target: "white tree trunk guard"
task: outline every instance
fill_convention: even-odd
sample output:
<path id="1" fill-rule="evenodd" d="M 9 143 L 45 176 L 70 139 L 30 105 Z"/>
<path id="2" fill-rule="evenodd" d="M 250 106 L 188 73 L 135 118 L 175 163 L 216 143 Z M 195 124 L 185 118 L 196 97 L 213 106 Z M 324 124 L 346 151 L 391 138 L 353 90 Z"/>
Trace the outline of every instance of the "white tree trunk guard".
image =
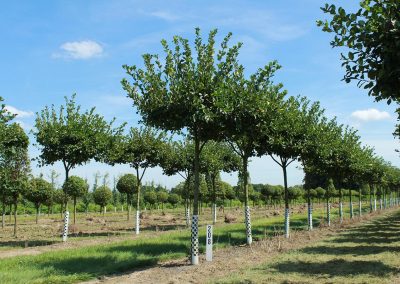
<path id="1" fill-rule="evenodd" d="M 67 211 L 65 212 L 64 223 L 64 227 L 62 241 L 65 242 L 67 241 L 68 235 L 69 218 L 69 211 Z"/>
<path id="2" fill-rule="evenodd" d="M 191 235 L 191 264 L 194 265 L 198 265 L 199 263 L 199 248 L 198 229 L 198 215 L 194 215 L 192 216 Z"/>
<path id="3" fill-rule="evenodd" d="M 245 208 L 245 220 L 246 230 L 247 244 L 251 244 L 252 242 L 252 238 L 251 223 L 250 208 L 251 207 L 247 206 Z"/>
<path id="4" fill-rule="evenodd" d="M 136 219 L 135 230 L 137 236 L 140 232 L 140 212 L 138 209 L 136 212 Z"/>

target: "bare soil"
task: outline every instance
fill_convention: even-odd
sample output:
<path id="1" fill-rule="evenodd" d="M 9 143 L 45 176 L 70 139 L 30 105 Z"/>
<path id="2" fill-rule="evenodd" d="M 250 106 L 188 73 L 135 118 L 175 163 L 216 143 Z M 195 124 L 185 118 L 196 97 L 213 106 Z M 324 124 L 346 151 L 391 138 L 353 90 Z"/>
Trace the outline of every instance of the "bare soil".
<path id="1" fill-rule="evenodd" d="M 7 222 L 5 228 L 0 229 L 0 259 L 17 256 L 28 255 L 36 255 L 44 252 L 72 248 L 82 247 L 100 244 L 104 244 L 133 239 L 137 237 L 134 232 L 134 211 L 131 212 L 130 220 L 127 220 L 127 211 L 123 212 L 109 212 L 104 215 L 91 213 L 87 214 L 81 213 L 77 214 L 77 224 L 71 224 L 72 220 L 70 221 L 68 242 L 63 243 L 61 239 L 63 224 L 63 220 L 59 214 L 54 214 L 49 216 L 45 215 L 41 216 L 37 225 L 35 222 L 35 217 L 31 215 L 24 215 L 18 216 L 18 233 L 17 237 L 13 237 L 13 223 Z M 164 213 L 159 210 L 148 210 L 143 212 L 141 222 L 141 235 L 156 236 L 159 234 L 173 230 L 186 228 L 186 221 L 184 215 L 183 209 L 176 209 L 174 210 L 165 210 Z M 243 210 L 239 207 L 232 207 L 219 210 L 217 215 L 219 224 L 225 221 L 225 215 L 232 219 L 229 223 L 243 223 Z M 252 218 L 255 219 L 275 216 L 279 215 L 282 210 L 271 208 L 267 209 L 264 207 L 254 207 L 252 210 Z M 211 222 L 211 210 L 205 207 L 200 217 L 201 225 Z M 305 212 L 305 205 L 293 207 L 294 213 L 301 213 Z"/>

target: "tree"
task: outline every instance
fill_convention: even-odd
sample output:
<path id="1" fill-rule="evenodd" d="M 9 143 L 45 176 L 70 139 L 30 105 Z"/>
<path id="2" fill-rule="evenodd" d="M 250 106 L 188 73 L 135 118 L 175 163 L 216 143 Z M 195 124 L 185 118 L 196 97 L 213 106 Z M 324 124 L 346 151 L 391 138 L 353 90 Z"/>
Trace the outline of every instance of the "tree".
<path id="1" fill-rule="evenodd" d="M 169 198 L 168 192 L 164 191 L 158 191 L 157 194 L 157 202 L 161 203 L 162 209 L 164 212 L 164 203 L 168 201 L 168 196 Z"/>
<path id="2" fill-rule="evenodd" d="M 127 213 L 127 220 L 129 220 L 130 216 L 130 207 L 132 196 L 136 191 L 137 193 L 137 179 L 135 175 L 131 174 L 126 174 L 122 176 L 121 176 L 118 181 L 116 187 L 118 191 L 122 194 L 126 194 L 127 198 L 127 204 L 128 208 Z"/>
<path id="3" fill-rule="evenodd" d="M 154 167 L 160 164 L 164 155 L 162 153 L 163 149 L 163 145 L 166 141 L 164 132 L 159 132 L 150 127 L 138 128 L 131 127 L 128 135 L 124 136 L 119 136 L 115 141 L 112 148 L 110 148 L 109 153 L 106 159 L 109 164 L 128 164 L 135 169 L 136 177 L 136 195 L 137 193 L 136 202 L 136 234 L 139 234 L 140 228 L 139 218 L 140 212 L 140 204 L 141 184 L 146 170 L 150 167 Z"/>
<path id="4" fill-rule="evenodd" d="M 170 194 L 168 197 L 168 201 L 171 205 L 175 207 L 180 201 L 181 199 L 179 195 L 174 193 Z"/>
<path id="5" fill-rule="evenodd" d="M 200 166 L 199 162 L 200 154 L 205 142 L 212 139 L 216 139 L 220 134 L 217 116 L 223 104 L 215 103 L 221 93 L 221 87 L 226 85 L 225 81 L 237 71 L 237 57 L 241 43 L 230 48 L 228 45 L 231 33 L 223 39 L 219 52 L 215 50 L 215 42 L 216 30 L 210 31 L 207 43 L 203 43 L 198 27 L 196 33 L 194 51 L 193 53 L 188 40 L 178 36 L 173 37 L 174 48 L 170 48 L 166 40 L 161 41 L 166 57 L 163 65 L 158 55 L 147 54 L 143 56 L 145 68 L 141 70 L 135 66 L 124 66 L 127 73 L 133 80 L 132 85 L 125 78 L 122 82 L 124 88 L 133 101 L 146 124 L 166 130 L 178 132 L 185 129 L 194 141 L 194 172 L 195 180 L 192 225 L 192 264 L 198 264 L 198 216 L 199 180 Z"/>
<path id="6" fill-rule="evenodd" d="M 105 213 L 105 208 L 107 204 L 111 201 L 112 197 L 112 191 L 106 186 L 99 186 L 93 193 L 93 197 L 95 204 L 99 205 L 100 207 L 100 212 L 103 212 L 103 217 Z"/>
<path id="7" fill-rule="evenodd" d="M 211 141 L 204 146 L 201 156 L 201 171 L 206 174 L 209 179 L 211 190 L 211 199 L 213 204 L 212 208 L 213 216 L 213 223 L 216 224 L 216 210 L 217 190 L 218 184 L 217 184 L 219 177 L 221 171 L 230 172 L 239 170 L 240 166 L 240 158 L 232 149 L 228 144 Z"/>
<path id="8" fill-rule="evenodd" d="M 331 221 L 330 218 L 330 198 L 334 196 L 335 191 L 335 187 L 332 179 L 329 179 L 328 184 L 328 185 L 325 192 L 327 215 L 326 217 L 328 226 L 330 226 Z"/>
<path id="9" fill-rule="evenodd" d="M 278 110 L 286 93 L 285 91 L 281 91 L 282 84 L 274 84 L 273 79 L 275 73 L 280 67 L 276 61 L 272 61 L 247 79 L 245 79 L 243 67 L 232 76 L 225 92 L 228 94 L 226 99 L 225 106 L 229 111 L 223 117 L 222 122 L 224 126 L 224 134 L 228 142 L 236 153 L 241 159 L 240 174 L 242 190 L 244 194 L 245 218 L 247 243 L 252 244 L 250 212 L 250 208 L 248 204 L 249 194 L 249 183 L 248 164 L 251 157 L 258 155 L 264 155 L 268 148 L 258 149 L 256 148 L 261 145 L 266 146 L 268 138 L 261 142 L 260 137 L 265 137 L 269 136 L 271 121 L 278 116 Z"/>
<path id="10" fill-rule="evenodd" d="M 92 159 L 99 161 L 110 146 L 110 141 L 113 136 L 120 133 L 121 128 L 112 129 L 113 122 L 107 123 L 101 115 L 95 113 L 95 108 L 82 112 L 80 106 L 75 103 L 75 94 L 69 99 L 65 97 L 65 105 L 60 106 L 58 111 L 53 104 L 51 107 L 46 106 L 41 112 L 36 114 L 35 129 L 33 132 L 39 146 L 41 152 L 38 158 L 41 166 L 46 165 L 52 165 L 60 160 L 64 166 L 65 174 L 65 184 L 68 180 L 70 170 L 77 166 L 82 165 Z"/>
<path id="11" fill-rule="evenodd" d="M 7 190 L 5 194 L 11 199 L 14 206 L 14 236 L 17 236 L 17 207 L 20 196 L 24 194 L 29 185 L 28 177 L 30 170 L 30 166 L 28 154 L 29 138 L 19 124 L 14 123 L 6 126 L 3 135 L 2 152 L 2 161 L 5 165 L 2 169 L 5 176 L 5 180 L 8 181 Z"/>
<path id="12" fill-rule="evenodd" d="M 332 16 L 332 20 L 318 21 L 318 25 L 321 26 L 323 31 L 336 34 L 331 43 L 331 47 L 340 47 L 344 46 L 349 47 L 350 51 L 347 55 L 341 54 L 342 64 L 346 69 L 344 80 L 348 83 L 354 80 L 357 81 L 359 86 L 369 90 L 369 95 L 374 96 L 377 101 L 386 99 L 389 105 L 391 101 L 399 102 L 400 98 L 400 56 L 398 52 L 398 48 L 400 44 L 400 3 L 396 0 L 361 0 L 360 7 L 355 13 L 347 13 L 342 7 L 336 8 L 336 6 L 326 4 L 325 7 L 321 8 L 323 12 Z"/>
<path id="13" fill-rule="evenodd" d="M 74 225 L 76 222 L 76 204 L 77 198 L 79 198 L 85 196 L 88 192 L 89 186 L 85 180 L 77 176 L 72 176 L 68 178 L 68 180 L 64 182 L 63 188 L 64 192 L 69 196 L 73 198 L 74 218 Z"/>
<path id="14" fill-rule="evenodd" d="M 190 215 L 189 211 L 190 203 L 190 188 L 189 183 L 194 171 L 194 146 L 193 141 L 191 141 L 189 137 L 185 137 L 182 141 L 170 141 L 164 144 L 164 149 L 163 154 L 164 156 L 161 160 L 161 166 L 165 175 L 171 176 L 177 174 L 183 178 L 184 182 L 178 185 L 180 189 L 180 195 L 184 200 L 186 224 L 188 227 L 190 224 Z"/>
<path id="15" fill-rule="evenodd" d="M 305 124 L 305 120 L 311 103 L 304 97 L 291 97 L 285 101 L 282 108 L 283 110 L 273 122 L 273 130 L 269 130 L 269 135 L 263 138 L 264 143 L 262 147 L 267 149 L 262 149 L 261 153 L 269 154 L 272 159 L 282 168 L 284 181 L 285 218 L 285 237 L 289 239 L 290 220 L 289 196 L 287 178 L 287 168 L 291 163 L 300 158 L 307 140 L 307 130 Z"/>
<path id="16" fill-rule="evenodd" d="M 336 34 L 331 42 L 331 47 L 341 47 L 346 46 L 350 51 L 346 54 L 341 54 L 342 65 L 346 70 L 344 78 L 346 83 L 356 81 L 358 86 L 369 90 L 368 94 L 374 97 L 376 101 L 386 100 L 389 105 L 393 100 L 399 104 L 400 100 L 400 56 L 398 52 L 400 44 L 400 2 L 396 0 L 361 0 L 360 7 L 356 12 L 347 12 L 342 7 L 336 8 L 336 6 L 326 4 L 321 10 L 333 18 L 329 21 L 317 21 L 318 26 L 321 26 L 323 31 Z M 400 127 L 398 124 L 395 131 L 395 136 L 400 136 Z M 396 111 L 400 116 L 400 107 Z"/>
<path id="17" fill-rule="evenodd" d="M 48 200 L 52 198 L 52 193 L 53 191 L 51 183 L 48 182 L 41 177 L 37 178 L 35 178 L 31 180 L 26 192 L 25 193 L 26 198 L 30 201 L 34 203 L 36 210 L 36 225 L 38 222 L 38 218 L 40 210 L 40 206 L 46 202 Z"/>
<path id="18" fill-rule="evenodd" d="M 5 218 L 5 209 L 7 201 L 9 198 L 7 194 L 9 182 L 8 184 L 7 180 L 8 174 L 6 169 L 7 163 L 8 158 L 6 154 L 9 153 L 4 144 L 8 142 L 9 138 L 7 134 L 7 127 L 8 127 L 7 123 L 11 121 L 16 115 L 13 115 L 7 110 L 2 97 L 0 97 L 0 196 L 2 204 L 2 228 L 4 228 Z"/>
<path id="19" fill-rule="evenodd" d="M 150 208 L 154 206 L 157 202 L 157 193 L 153 190 L 149 191 L 146 191 L 144 195 L 144 199 L 146 203 L 147 202 L 150 206 Z"/>

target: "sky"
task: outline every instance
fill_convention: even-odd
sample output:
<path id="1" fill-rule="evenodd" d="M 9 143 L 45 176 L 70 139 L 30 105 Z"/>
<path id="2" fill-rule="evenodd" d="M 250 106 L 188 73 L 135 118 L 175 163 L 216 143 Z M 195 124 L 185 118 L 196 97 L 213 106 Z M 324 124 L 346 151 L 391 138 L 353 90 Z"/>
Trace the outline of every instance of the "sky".
<path id="1" fill-rule="evenodd" d="M 127 122 L 129 126 L 137 126 L 140 119 L 120 83 L 121 79 L 127 77 L 121 65 L 125 64 L 142 66 L 144 53 L 163 54 L 160 42 L 162 38 L 170 42 L 175 34 L 193 40 L 195 27 L 199 27 L 205 38 L 211 29 L 218 28 L 217 43 L 229 32 L 233 32 L 232 43 L 243 42 L 239 59 L 246 69 L 246 74 L 251 74 L 272 60 L 277 60 L 282 66 L 274 82 L 282 82 L 289 95 L 301 95 L 320 102 L 326 110 L 326 115 L 331 118 L 336 116 L 339 122 L 350 125 L 358 130 L 363 143 L 375 147 L 376 153 L 396 166 L 400 166 L 398 154 L 394 150 L 400 147 L 392 134 L 396 122 L 395 107 L 384 102 L 375 103 L 365 90 L 358 89 L 355 83 L 347 84 L 342 81 L 344 72 L 340 60 L 340 53 L 347 49 L 332 49 L 329 44 L 333 35 L 324 33 L 316 25 L 316 20 L 326 18 L 320 8 L 326 2 L 317 0 L 247 1 L 228 0 L 214 1 L 209 0 L 133 1 L 128 0 L 42 1 L 4 1 L 0 10 L 0 33 L 2 37 L 0 53 L 0 92 L 9 110 L 17 115 L 16 119 L 28 133 L 33 129 L 36 114 L 47 105 L 59 106 L 64 103 L 64 97 L 77 93 L 76 101 L 85 109 L 93 107 L 108 120 L 116 118 L 117 123 Z M 249 169 L 252 183 L 283 184 L 282 170 L 268 157 L 252 159 Z M 95 173 L 110 175 L 109 181 L 111 186 L 113 177 L 133 171 L 127 166 L 112 166 L 92 162 L 72 170 L 71 174 L 87 178 L 92 182 Z M 164 176 L 160 168 L 149 169 L 144 178 L 145 182 L 154 182 L 170 188 L 183 180 L 178 176 Z M 32 161 L 32 170 L 35 175 L 42 173 L 47 177 L 52 168 L 60 173 L 59 184 L 65 178 L 61 164 L 40 168 Z M 288 170 L 289 185 L 300 184 L 303 178 L 303 173 L 298 164 L 293 163 Z M 29 150 L 31 158 L 37 157 L 41 150 L 35 145 L 34 136 L 30 134 L 31 145 Z M 357 7 L 357 1 L 342 1 L 334 2 L 353 12 Z M 237 184 L 237 173 L 221 175 L 223 179 L 232 184 Z"/>

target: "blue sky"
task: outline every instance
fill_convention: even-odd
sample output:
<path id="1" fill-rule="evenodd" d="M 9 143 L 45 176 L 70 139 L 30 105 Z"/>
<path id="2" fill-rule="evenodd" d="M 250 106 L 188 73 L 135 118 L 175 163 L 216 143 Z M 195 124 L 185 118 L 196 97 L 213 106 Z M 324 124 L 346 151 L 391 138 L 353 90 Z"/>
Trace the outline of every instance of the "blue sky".
<path id="1" fill-rule="evenodd" d="M 321 32 L 314 22 L 324 17 L 320 8 L 326 1 L 309 0 L 259 1 L 130 1 L 126 0 L 112 1 L 99 0 L 85 1 L 11 1 L 3 2 L 0 12 L 0 32 L 2 39 L 0 58 L 0 93 L 11 110 L 18 114 L 17 119 L 28 132 L 34 125 L 34 113 L 51 104 L 61 105 L 65 97 L 77 92 L 77 100 L 85 109 L 96 105 L 97 111 L 109 119 L 116 117 L 118 122 L 126 121 L 129 125 L 136 126 L 139 119 L 121 87 L 120 80 L 125 77 L 122 65 L 142 65 L 141 54 L 146 53 L 161 53 L 160 39 L 171 40 L 173 35 L 180 35 L 192 39 L 195 27 L 200 27 L 205 35 L 211 28 L 219 28 L 218 39 L 222 38 L 229 32 L 233 32 L 232 43 L 239 41 L 244 43 L 239 59 L 249 74 L 275 58 L 283 67 L 277 75 L 276 81 L 282 82 L 290 95 L 304 95 L 313 100 L 319 100 L 329 117 L 337 116 L 339 122 L 351 125 L 359 130 L 363 142 L 376 148 L 376 152 L 399 167 L 399 157 L 394 151 L 399 145 L 392 135 L 396 121 L 393 106 L 387 106 L 385 102 L 376 103 L 354 84 L 346 84 L 342 81 L 343 71 L 340 60 L 340 50 L 332 49 L 329 44 L 332 35 Z M 268 158 L 257 158 L 252 160 L 250 170 L 252 183 L 282 184 L 281 169 Z M 95 172 L 108 173 L 112 176 L 131 171 L 127 166 L 112 167 L 95 163 L 90 163 L 71 172 L 91 180 Z M 182 180 L 178 177 L 166 177 L 161 174 L 161 168 L 147 171 L 144 180 L 163 184 L 170 188 Z M 289 184 L 301 183 L 303 175 L 294 163 L 289 170 Z M 60 172 L 59 183 L 63 178 L 62 166 L 57 164 L 52 167 L 38 168 L 34 162 L 32 166 L 34 174 L 46 173 L 53 168 Z M 335 1 L 345 7 L 354 10 L 358 1 Z M 223 178 L 234 185 L 237 180 L 236 174 L 224 174 Z M 38 150 L 32 145 L 29 151 L 32 157 L 37 156 Z"/>

